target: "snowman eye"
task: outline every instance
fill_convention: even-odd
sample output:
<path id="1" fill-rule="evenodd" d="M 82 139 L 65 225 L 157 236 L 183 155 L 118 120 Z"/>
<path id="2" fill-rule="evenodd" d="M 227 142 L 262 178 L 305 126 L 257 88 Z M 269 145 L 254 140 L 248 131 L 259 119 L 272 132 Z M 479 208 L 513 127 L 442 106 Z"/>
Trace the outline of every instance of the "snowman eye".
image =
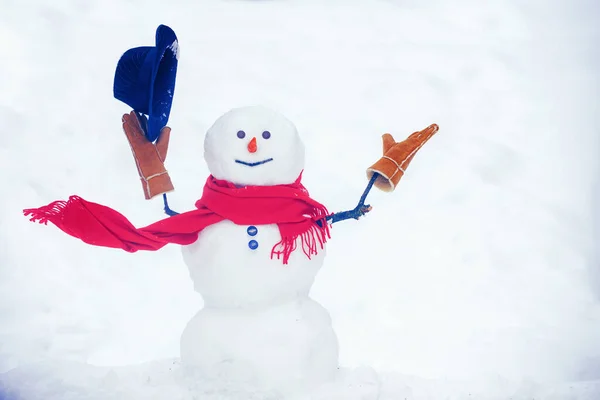
<path id="1" fill-rule="evenodd" d="M 244 131 L 242 130 L 241 130 L 237 132 L 237 136 L 238 138 L 243 139 L 245 136 L 246 135 Z"/>
<path id="2" fill-rule="evenodd" d="M 265 139 L 269 139 L 271 137 L 271 133 L 269 131 L 265 131 L 262 133 L 262 137 Z"/>

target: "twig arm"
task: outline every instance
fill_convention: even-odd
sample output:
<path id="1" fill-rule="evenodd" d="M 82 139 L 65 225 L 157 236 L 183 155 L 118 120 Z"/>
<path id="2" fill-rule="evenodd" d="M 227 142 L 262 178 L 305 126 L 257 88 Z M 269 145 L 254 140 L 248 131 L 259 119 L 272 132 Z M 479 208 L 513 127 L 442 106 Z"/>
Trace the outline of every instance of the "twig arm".
<path id="1" fill-rule="evenodd" d="M 325 220 L 333 224 L 334 223 L 349 219 L 355 219 L 357 220 L 368 212 L 373 208 L 369 205 L 365 205 L 365 201 L 377 178 L 379 174 L 374 173 L 369 182 L 365 190 L 359 200 L 358 205 L 354 209 L 346 211 L 339 212 L 328 216 Z"/>

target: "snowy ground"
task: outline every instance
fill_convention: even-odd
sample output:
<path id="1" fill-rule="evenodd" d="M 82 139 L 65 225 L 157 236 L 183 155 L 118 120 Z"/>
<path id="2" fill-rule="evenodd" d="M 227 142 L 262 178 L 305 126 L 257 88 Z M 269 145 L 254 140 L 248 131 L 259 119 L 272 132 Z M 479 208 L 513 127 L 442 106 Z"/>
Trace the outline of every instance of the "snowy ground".
<path id="1" fill-rule="evenodd" d="M 153 44 L 154 29 L 162 22 L 172 27 L 180 38 L 181 57 L 171 121 L 173 132 L 167 165 L 176 187 L 170 203 L 177 210 L 191 209 L 208 172 L 202 158 L 203 133 L 221 113 L 238 106 L 259 103 L 279 109 L 297 124 L 308 148 L 305 183 L 313 196 L 335 211 L 353 207 L 366 183 L 363 171 L 380 156 L 380 135 L 388 130 L 399 139 L 434 122 L 442 129 L 417 156 L 397 191 L 391 194 L 374 192 L 369 201 L 376 209 L 364 220 L 336 225 L 325 265 L 311 294 L 331 312 L 340 341 L 342 365 L 349 370 L 365 364 L 379 372 L 383 398 L 470 398 L 470 393 L 488 394 L 489 398 L 594 399 L 600 398 L 600 261 L 597 201 L 599 194 L 600 103 L 599 6 L 592 1 L 417 1 L 413 0 L 241 1 L 36 1 L 0 0 L 0 120 L 3 125 L 0 158 L 0 368 L 0 388 L 31 398 L 62 399 L 103 398 L 185 398 L 167 368 L 178 355 L 180 332 L 203 302 L 194 292 L 178 247 L 170 246 L 157 253 L 133 254 L 88 246 L 53 228 L 30 224 L 19 211 L 74 194 L 116 208 L 141 227 L 162 217 L 160 200 L 144 202 L 131 154 L 121 130 L 120 117 L 128 108 L 112 98 L 112 78 L 119 55 L 130 47 Z M 149 375 L 162 383 L 148 385 Z"/>

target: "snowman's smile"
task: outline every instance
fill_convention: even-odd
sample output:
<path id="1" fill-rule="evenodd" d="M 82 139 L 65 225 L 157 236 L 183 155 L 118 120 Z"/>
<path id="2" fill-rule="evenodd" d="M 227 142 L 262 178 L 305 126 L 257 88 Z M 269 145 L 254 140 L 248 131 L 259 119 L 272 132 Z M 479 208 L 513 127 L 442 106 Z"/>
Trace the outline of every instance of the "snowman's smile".
<path id="1" fill-rule="evenodd" d="M 273 158 L 269 158 L 264 160 L 255 162 L 248 162 L 236 159 L 235 162 L 241 164 L 252 167 L 264 164 L 268 162 L 273 161 Z"/>

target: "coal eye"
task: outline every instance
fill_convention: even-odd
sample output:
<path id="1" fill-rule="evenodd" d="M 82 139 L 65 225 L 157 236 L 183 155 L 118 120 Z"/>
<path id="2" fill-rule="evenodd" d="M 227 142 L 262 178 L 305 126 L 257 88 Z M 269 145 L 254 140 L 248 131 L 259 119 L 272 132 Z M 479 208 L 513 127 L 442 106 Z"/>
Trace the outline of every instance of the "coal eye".
<path id="1" fill-rule="evenodd" d="M 246 135 L 244 131 L 242 130 L 241 130 L 237 132 L 237 136 L 238 138 L 243 139 L 245 136 Z"/>
<path id="2" fill-rule="evenodd" d="M 271 133 L 269 131 L 265 131 L 262 133 L 262 137 L 265 139 L 269 139 L 271 137 Z"/>

